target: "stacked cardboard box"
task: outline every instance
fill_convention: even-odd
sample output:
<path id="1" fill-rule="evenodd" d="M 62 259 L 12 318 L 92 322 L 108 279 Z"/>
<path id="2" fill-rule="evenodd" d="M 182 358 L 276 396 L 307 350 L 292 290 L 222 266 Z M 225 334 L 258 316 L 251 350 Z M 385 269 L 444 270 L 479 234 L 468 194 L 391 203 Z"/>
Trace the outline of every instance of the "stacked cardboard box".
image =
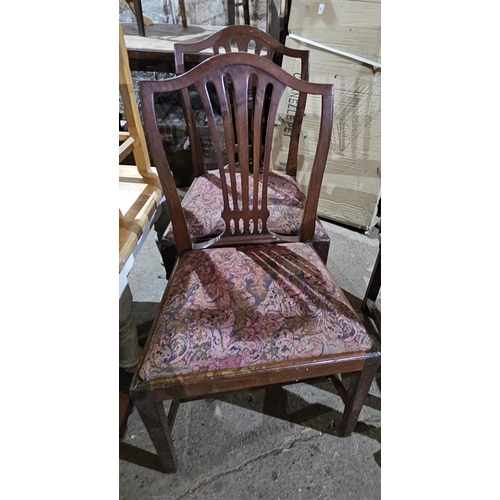
<path id="1" fill-rule="evenodd" d="M 297 36 L 380 64 L 380 1 L 324 0 L 320 2 L 310 2 L 306 0 L 293 0 L 290 12 L 288 46 L 310 51 L 310 81 L 334 84 L 334 125 L 330 150 L 322 188 L 318 212 L 322 217 L 367 231 L 377 222 L 377 207 L 380 196 L 380 178 L 377 171 L 381 164 L 381 69 L 293 38 Z M 306 190 L 318 133 L 320 106 L 319 99 L 309 95 L 300 139 L 298 180 Z M 275 128 L 274 166 L 278 169 L 283 169 L 286 161 L 286 149 L 289 139 L 297 97 L 294 93 L 285 93 L 281 101 Z M 296 76 L 300 76 L 300 63 L 284 57 L 283 68 Z"/>

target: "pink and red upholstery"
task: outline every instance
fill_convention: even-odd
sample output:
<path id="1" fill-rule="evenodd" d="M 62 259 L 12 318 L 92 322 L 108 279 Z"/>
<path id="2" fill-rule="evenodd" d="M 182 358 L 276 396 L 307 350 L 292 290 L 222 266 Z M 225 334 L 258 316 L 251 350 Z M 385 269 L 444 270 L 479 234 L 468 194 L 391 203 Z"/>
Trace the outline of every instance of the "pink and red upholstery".
<path id="1" fill-rule="evenodd" d="M 302 243 L 285 243 L 258 247 L 216 248 L 187 252 L 181 258 L 158 314 L 156 326 L 152 330 L 152 338 L 138 376 L 145 380 L 259 365 L 304 358 L 319 358 L 337 353 L 370 350 L 372 344 L 358 317 L 317 254 L 309 245 Z"/>
<path id="2" fill-rule="evenodd" d="M 183 199 L 182 204 L 190 236 L 194 239 L 216 236 L 224 232 L 224 222 L 221 216 L 223 205 L 223 199 L 219 171 L 214 171 L 195 178 L 190 188 Z M 295 179 L 285 174 L 275 173 L 269 173 L 268 190 L 268 204 L 270 215 L 268 222 L 269 229 L 278 234 L 287 235 L 297 235 L 302 221 L 304 205 L 306 197 Z M 324 239 L 329 237 L 319 220 L 316 221 L 315 239 Z M 167 229 L 165 237 L 168 242 L 174 243 L 171 223 Z M 241 192 L 240 174 L 236 174 L 238 192 Z M 250 178 L 250 191 L 253 191 L 253 182 Z M 229 174 L 225 175 L 230 185 Z"/>

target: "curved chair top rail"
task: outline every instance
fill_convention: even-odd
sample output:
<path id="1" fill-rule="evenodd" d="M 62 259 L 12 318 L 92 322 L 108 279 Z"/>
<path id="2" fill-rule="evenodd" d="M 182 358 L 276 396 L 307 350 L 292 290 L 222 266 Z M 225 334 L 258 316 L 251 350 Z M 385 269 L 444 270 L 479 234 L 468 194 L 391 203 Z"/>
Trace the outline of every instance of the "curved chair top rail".
<path id="1" fill-rule="evenodd" d="M 174 53 L 176 73 L 181 74 L 185 72 L 184 58 L 185 54 L 191 54 L 200 52 L 207 49 L 213 49 L 214 55 L 233 52 L 234 45 L 239 52 L 245 52 L 254 53 L 268 59 L 272 60 L 276 53 L 299 59 L 301 60 L 301 79 L 305 80 L 309 80 L 309 51 L 289 48 L 276 40 L 270 35 L 254 27 L 246 25 L 240 25 L 226 27 L 198 42 L 188 43 L 178 43 L 174 44 Z"/>
<path id="2" fill-rule="evenodd" d="M 240 52 L 254 53 L 278 63 L 275 59 L 275 54 L 284 55 L 301 61 L 299 75 L 293 74 L 304 80 L 309 81 L 309 51 L 289 48 L 277 41 L 270 35 L 252 26 L 243 25 L 226 27 L 198 42 L 178 44 L 174 44 L 174 56 L 177 75 L 185 72 L 185 54 L 195 54 L 210 48 L 215 55 L 223 53 Z M 296 177 L 298 168 L 298 154 L 300 130 L 305 112 L 306 100 L 306 94 L 299 93 L 291 135 L 290 147 L 286 164 L 286 174 Z M 202 148 L 192 114 L 188 110 L 188 102 L 187 90 L 182 97 L 188 131 L 190 136 L 194 172 L 195 176 L 202 175 L 205 171 Z"/>
<path id="3" fill-rule="evenodd" d="M 286 71 L 281 68 L 267 59 L 251 53 L 238 52 L 236 53 L 220 54 L 205 60 L 193 68 L 183 74 L 163 80 L 140 81 L 139 86 L 154 93 L 167 92 L 180 90 L 195 83 L 200 77 L 210 72 L 237 65 L 248 66 L 269 74 L 270 76 L 297 91 L 315 95 L 333 96 L 333 84 L 314 83 L 295 78 Z"/>
<path id="4" fill-rule="evenodd" d="M 186 221 L 158 128 L 154 102 L 154 94 L 184 90 L 193 84 L 200 97 L 206 113 L 218 163 L 224 203 L 222 217 L 227 226 L 223 237 L 231 239 L 231 244 L 248 244 L 274 240 L 267 229 L 267 221 L 269 214 L 267 207 L 267 190 L 274 125 L 280 100 L 286 87 L 299 92 L 321 96 L 321 116 L 317 147 L 311 173 L 300 233 L 297 237 L 298 241 L 309 242 L 313 240 L 319 194 L 331 138 L 333 114 L 333 85 L 313 83 L 297 79 L 269 60 L 258 55 L 246 53 L 229 53 L 211 57 L 182 75 L 162 81 L 141 81 L 139 85 L 147 141 L 170 209 L 176 247 L 181 252 L 195 248 L 189 236 Z M 215 88 L 222 118 L 223 131 L 216 123 L 212 101 L 207 87 L 210 83 Z M 268 106 L 266 130 L 261 129 L 264 106 Z M 224 161 L 223 150 L 227 150 L 227 165 Z M 251 169 L 251 165 L 262 165 L 262 169 L 257 168 Z M 241 191 L 236 187 L 241 181 Z"/>

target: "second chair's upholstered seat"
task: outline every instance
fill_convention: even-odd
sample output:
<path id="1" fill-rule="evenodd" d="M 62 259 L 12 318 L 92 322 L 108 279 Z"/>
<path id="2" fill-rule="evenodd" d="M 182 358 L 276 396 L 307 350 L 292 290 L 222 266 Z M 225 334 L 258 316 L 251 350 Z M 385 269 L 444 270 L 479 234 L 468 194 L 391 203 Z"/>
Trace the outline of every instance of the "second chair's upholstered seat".
<path id="1" fill-rule="evenodd" d="M 217 170 L 197 177 L 184 197 L 182 203 L 190 236 L 194 239 L 201 239 L 216 236 L 224 232 L 225 225 L 222 218 L 223 202 L 220 175 Z M 268 207 L 270 214 L 267 225 L 270 230 L 281 235 L 294 235 L 298 234 L 303 215 L 304 206 L 306 197 L 302 191 L 295 178 L 281 173 L 270 173 L 268 189 Z M 315 240 L 323 240 L 328 239 L 328 235 L 319 220 L 317 220 L 315 230 Z M 171 223 L 164 234 L 167 241 L 174 243 Z M 241 193 L 241 184 L 240 175 L 236 174 L 237 191 Z M 250 192 L 253 192 L 253 182 L 250 178 Z M 231 181 L 227 173 L 226 177 L 229 186 Z"/>
<path id="2" fill-rule="evenodd" d="M 357 315 L 317 254 L 309 245 L 302 243 L 284 243 L 275 245 L 256 247 L 219 248 L 187 252 L 181 257 L 151 332 L 151 342 L 139 374 L 143 380 L 180 376 L 200 372 L 218 372 L 229 369 L 315 358 L 349 352 L 370 350 L 372 344 Z"/>

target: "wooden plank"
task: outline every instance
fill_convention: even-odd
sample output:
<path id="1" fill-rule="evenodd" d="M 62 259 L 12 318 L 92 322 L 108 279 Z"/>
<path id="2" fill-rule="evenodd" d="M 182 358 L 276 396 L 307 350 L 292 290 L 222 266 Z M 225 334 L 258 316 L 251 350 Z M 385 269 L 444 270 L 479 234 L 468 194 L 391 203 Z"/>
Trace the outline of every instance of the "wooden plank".
<path id="1" fill-rule="evenodd" d="M 129 134 L 137 140 L 133 152 L 136 165 L 141 175 L 146 176 L 157 175 L 152 173 L 149 157 L 146 146 L 146 142 L 142 126 L 136 99 L 130 70 L 129 61 L 122 28 L 120 24 L 119 29 L 119 44 L 120 48 L 119 53 L 120 58 L 119 71 L 119 87 L 123 105 L 125 117 L 127 121 Z"/>
<path id="2" fill-rule="evenodd" d="M 138 32 L 136 24 L 131 23 L 121 23 L 124 35 L 125 44 L 128 51 L 153 51 L 173 53 L 173 45 L 176 43 L 190 43 L 203 40 L 215 32 L 226 26 L 189 26 L 185 29 L 180 25 L 155 25 L 148 28 L 147 37 L 141 37 Z M 210 51 L 206 51 L 207 55 L 213 53 Z"/>
<path id="3" fill-rule="evenodd" d="M 134 137 L 128 137 L 130 138 L 126 139 L 124 143 L 119 146 L 119 162 L 121 162 L 133 151 L 134 147 L 135 141 Z"/>
<path id="4" fill-rule="evenodd" d="M 141 236 L 146 229 L 163 196 L 163 192 L 158 177 L 143 178 L 138 172 L 136 166 L 124 165 L 120 165 L 119 194 L 119 207 L 120 211 L 119 224 L 119 271 L 121 271 L 130 256 L 133 252 Z"/>
<path id="5" fill-rule="evenodd" d="M 180 25 L 155 25 L 147 28 L 147 37 L 140 37 L 136 25 L 128 23 L 122 23 L 130 66 L 133 71 L 148 71 L 174 73 L 175 69 L 173 48 L 175 43 L 187 43 L 191 41 L 199 41 L 206 38 L 225 26 L 189 26 L 185 29 Z M 211 50 L 206 50 L 201 54 L 190 56 L 189 66 L 193 63 L 198 63 L 212 55 Z"/>

